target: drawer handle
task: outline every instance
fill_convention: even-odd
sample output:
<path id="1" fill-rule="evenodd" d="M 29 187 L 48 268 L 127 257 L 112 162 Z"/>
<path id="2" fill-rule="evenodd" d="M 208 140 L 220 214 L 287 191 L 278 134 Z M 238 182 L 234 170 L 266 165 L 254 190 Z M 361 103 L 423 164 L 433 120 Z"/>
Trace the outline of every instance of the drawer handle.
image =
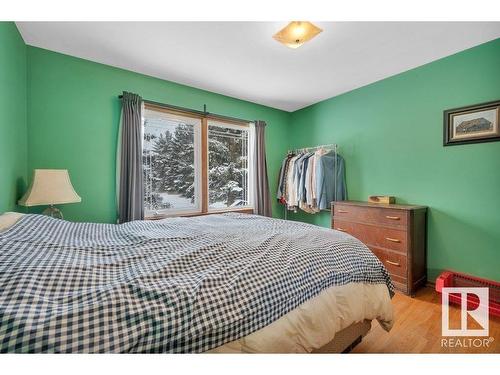
<path id="1" fill-rule="evenodd" d="M 340 209 L 339 208 L 337 212 L 340 213 L 348 213 L 348 211 Z"/>
<path id="2" fill-rule="evenodd" d="M 387 237 L 385 237 L 386 240 L 397 243 L 398 243 L 402 242 L 398 239 Z"/>
<path id="3" fill-rule="evenodd" d="M 396 216 L 391 216 L 387 215 L 386 218 L 392 220 L 400 220 L 400 217 Z"/>
<path id="4" fill-rule="evenodd" d="M 398 266 L 399 268 L 400 264 L 399 262 L 393 262 L 389 260 L 386 260 L 387 263 L 391 265 Z"/>
<path id="5" fill-rule="evenodd" d="M 346 232 L 346 230 L 342 228 L 338 227 L 335 229 L 342 232 Z"/>

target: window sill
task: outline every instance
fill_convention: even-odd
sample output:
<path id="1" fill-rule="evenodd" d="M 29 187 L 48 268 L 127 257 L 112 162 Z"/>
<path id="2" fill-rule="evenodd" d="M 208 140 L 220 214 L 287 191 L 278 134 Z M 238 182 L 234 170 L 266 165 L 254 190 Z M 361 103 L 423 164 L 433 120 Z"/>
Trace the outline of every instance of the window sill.
<path id="1" fill-rule="evenodd" d="M 187 213 L 169 214 L 162 214 L 150 216 L 145 217 L 144 220 L 159 220 L 167 218 L 180 217 L 192 217 L 209 215 L 214 214 L 231 213 L 229 212 L 238 213 L 254 214 L 254 209 L 250 207 L 247 208 L 231 209 L 212 210 L 208 212 L 191 212 Z"/>

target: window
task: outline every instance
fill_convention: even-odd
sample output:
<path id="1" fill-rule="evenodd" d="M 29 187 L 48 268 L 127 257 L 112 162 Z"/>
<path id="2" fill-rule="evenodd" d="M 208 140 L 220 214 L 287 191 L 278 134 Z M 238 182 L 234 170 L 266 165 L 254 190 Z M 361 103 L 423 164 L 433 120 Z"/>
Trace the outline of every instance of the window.
<path id="1" fill-rule="evenodd" d="M 174 112 L 156 106 L 146 105 L 144 113 L 143 141 L 144 204 L 146 217 L 173 215 L 200 214 L 223 210 L 252 209 L 251 184 L 252 179 L 250 143 L 253 131 L 248 124 L 234 123 Z"/>
<path id="2" fill-rule="evenodd" d="M 199 156 L 201 120 L 187 117 L 179 116 L 146 108 L 144 118 L 143 143 L 143 170 L 145 215 L 150 216 L 166 212 L 177 213 L 199 211 L 200 207 L 200 183 Z"/>
<path id="3" fill-rule="evenodd" d="M 214 209 L 222 209 L 232 207 L 250 207 L 249 170 L 249 131 L 248 127 L 237 126 L 209 120 L 208 123 L 208 143 L 209 147 L 208 170 L 209 208 Z"/>

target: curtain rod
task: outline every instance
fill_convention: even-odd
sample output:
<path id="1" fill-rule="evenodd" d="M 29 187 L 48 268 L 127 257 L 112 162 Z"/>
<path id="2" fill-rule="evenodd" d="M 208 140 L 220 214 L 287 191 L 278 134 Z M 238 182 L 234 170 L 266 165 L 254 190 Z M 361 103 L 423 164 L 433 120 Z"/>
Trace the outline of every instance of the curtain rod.
<path id="1" fill-rule="evenodd" d="M 212 113 L 206 111 L 206 104 L 204 104 L 204 110 L 202 111 L 192 109 L 184 107 L 147 100 L 143 99 L 142 101 L 145 103 L 164 108 L 178 111 L 183 112 L 194 114 L 206 117 L 210 117 L 216 119 L 246 123 L 250 123 L 254 122 L 254 121 L 223 115 Z M 123 98 L 123 95 L 119 95 L 118 98 L 121 99 Z"/>

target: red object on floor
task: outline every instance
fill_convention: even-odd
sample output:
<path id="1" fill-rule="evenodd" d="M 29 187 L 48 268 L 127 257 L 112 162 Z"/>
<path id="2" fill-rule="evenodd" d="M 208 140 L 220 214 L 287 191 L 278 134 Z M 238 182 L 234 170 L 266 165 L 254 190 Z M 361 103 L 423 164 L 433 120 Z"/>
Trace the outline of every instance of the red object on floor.
<path id="1" fill-rule="evenodd" d="M 487 287 L 489 290 L 489 314 L 500 317 L 500 283 L 498 282 L 452 271 L 443 271 L 436 280 L 435 290 L 441 294 L 444 287 Z M 469 310 L 472 310 L 478 307 L 478 298 L 473 295 L 467 295 L 467 305 Z M 461 304 L 461 296 L 454 294 L 449 294 L 449 301 L 459 305 Z"/>

